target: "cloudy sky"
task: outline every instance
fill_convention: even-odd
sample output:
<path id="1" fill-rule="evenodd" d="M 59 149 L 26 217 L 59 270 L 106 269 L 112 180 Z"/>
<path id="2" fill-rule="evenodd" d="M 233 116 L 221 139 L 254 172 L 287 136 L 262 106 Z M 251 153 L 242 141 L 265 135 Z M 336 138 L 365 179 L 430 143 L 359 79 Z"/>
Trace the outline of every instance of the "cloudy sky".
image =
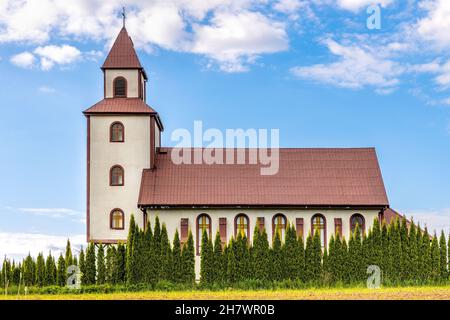
<path id="1" fill-rule="evenodd" d="M 367 28 L 369 0 L 138 0 L 128 1 L 0 0 L 0 57 L 1 117 L 0 162 L 3 182 L 0 186 L 0 255 L 19 257 L 29 252 L 58 251 L 69 237 L 78 245 L 83 243 L 85 228 L 85 120 L 81 112 L 102 98 L 102 76 L 99 68 L 122 24 L 120 13 L 123 4 L 128 8 L 127 27 L 149 76 L 148 101 L 162 116 L 166 129 L 163 139 L 164 145 L 171 145 L 170 133 L 177 128 L 192 129 L 194 120 L 202 120 L 207 128 L 279 128 L 281 147 L 376 147 L 392 207 L 422 222 L 432 229 L 450 231 L 450 4 L 448 0 L 381 0 L 381 30 Z"/>

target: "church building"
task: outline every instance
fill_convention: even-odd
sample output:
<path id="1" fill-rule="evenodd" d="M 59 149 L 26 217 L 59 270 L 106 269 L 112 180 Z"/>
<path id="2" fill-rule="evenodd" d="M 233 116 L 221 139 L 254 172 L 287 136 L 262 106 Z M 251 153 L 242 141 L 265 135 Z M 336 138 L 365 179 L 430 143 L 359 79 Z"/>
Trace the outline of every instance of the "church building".
<path id="1" fill-rule="evenodd" d="M 213 238 L 218 231 L 224 244 L 241 231 L 251 240 L 254 228 L 266 229 L 270 243 L 273 236 L 278 230 L 283 237 L 287 224 L 294 225 L 298 235 L 306 236 L 311 232 L 320 232 L 322 246 L 326 246 L 332 234 L 339 233 L 347 238 L 357 225 L 366 230 L 370 228 L 375 218 L 388 219 L 397 214 L 390 209 L 375 148 L 279 148 L 279 171 L 273 175 L 261 175 L 258 164 L 175 164 L 171 158 L 171 148 L 161 146 L 161 135 L 164 131 L 164 125 L 158 112 L 146 103 L 148 94 L 146 87 L 148 76 L 137 55 L 131 38 L 123 26 L 102 67 L 104 87 L 102 100 L 83 112 L 87 121 L 87 242 L 108 244 L 127 240 L 129 218 L 133 214 L 138 225 L 143 228 L 149 220 L 153 226 L 156 215 L 165 224 L 171 242 L 177 229 L 182 242 L 186 242 L 189 230 L 193 233 L 197 256 L 195 269 L 199 272 L 200 238 L 204 229 Z"/>

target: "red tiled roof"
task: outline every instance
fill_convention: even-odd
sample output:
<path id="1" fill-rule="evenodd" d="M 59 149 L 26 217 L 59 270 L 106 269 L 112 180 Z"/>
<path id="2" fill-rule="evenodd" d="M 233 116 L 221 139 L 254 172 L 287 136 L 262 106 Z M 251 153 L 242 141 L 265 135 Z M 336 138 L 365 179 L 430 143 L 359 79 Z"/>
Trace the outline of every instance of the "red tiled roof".
<path id="1" fill-rule="evenodd" d="M 88 109 L 82 112 L 85 114 L 104 113 L 141 113 L 156 114 L 156 111 L 146 104 L 142 99 L 138 98 L 107 98 L 100 101 Z"/>
<path id="2" fill-rule="evenodd" d="M 184 164 L 176 165 L 171 160 L 171 148 L 165 148 L 168 153 L 156 155 L 155 170 L 147 169 L 143 171 L 139 201 L 139 205 L 144 206 L 304 206 L 388 206 L 388 201 L 377 158 L 375 148 L 343 149 L 330 148 L 326 149 L 280 149 L 279 172 L 274 176 L 260 176 L 260 166 L 247 164 L 241 165 L 196 164 L 188 165 Z"/>
<path id="3" fill-rule="evenodd" d="M 103 68 L 142 68 L 134 47 L 133 43 L 127 32 L 127 30 L 123 27 L 117 37 L 102 67 Z"/>

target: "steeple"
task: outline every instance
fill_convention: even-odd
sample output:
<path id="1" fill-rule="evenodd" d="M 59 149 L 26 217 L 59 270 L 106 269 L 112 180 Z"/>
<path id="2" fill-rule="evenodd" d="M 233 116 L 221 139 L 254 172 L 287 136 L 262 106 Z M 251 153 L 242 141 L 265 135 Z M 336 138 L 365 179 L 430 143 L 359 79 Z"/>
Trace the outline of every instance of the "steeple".
<path id="1" fill-rule="evenodd" d="M 143 73 L 146 80 L 147 78 L 146 74 L 141 64 L 134 48 L 134 45 L 124 25 L 119 33 L 101 69 L 140 69 Z"/>

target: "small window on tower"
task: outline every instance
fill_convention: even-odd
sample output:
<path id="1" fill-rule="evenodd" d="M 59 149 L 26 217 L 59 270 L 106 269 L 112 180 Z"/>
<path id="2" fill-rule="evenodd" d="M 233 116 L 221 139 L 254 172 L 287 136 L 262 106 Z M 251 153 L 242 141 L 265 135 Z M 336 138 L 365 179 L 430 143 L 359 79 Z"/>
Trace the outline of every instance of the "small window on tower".
<path id="1" fill-rule="evenodd" d="M 110 185 L 113 186 L 123 186 L 124 184 L 124 171 L 122 167 L 118 165 L 116 165 L 112 167 L 110 171 Z"/>
<path id="2" fill-rule="evenodd" d="M 125 78 L 123 77 L 118 77 L 114 79 L 114 97 L 126 97 L 126 89 L 127 83 Z"/>
<path id="3" fill-rule="evenodd" d="M 115 122 L 111 124 L 110 131 L 110 142 L 124 142 L 124 127 L 122 123 L 118 122 Z"/>
<path id="4" fill-rule="evenodd" d="M 120 230 L 124 229 L 124 214 L 122 210 L 120 209 L 114 209 L 110 214 L 110 225 L 111 229 L 115 229 Z"/>

